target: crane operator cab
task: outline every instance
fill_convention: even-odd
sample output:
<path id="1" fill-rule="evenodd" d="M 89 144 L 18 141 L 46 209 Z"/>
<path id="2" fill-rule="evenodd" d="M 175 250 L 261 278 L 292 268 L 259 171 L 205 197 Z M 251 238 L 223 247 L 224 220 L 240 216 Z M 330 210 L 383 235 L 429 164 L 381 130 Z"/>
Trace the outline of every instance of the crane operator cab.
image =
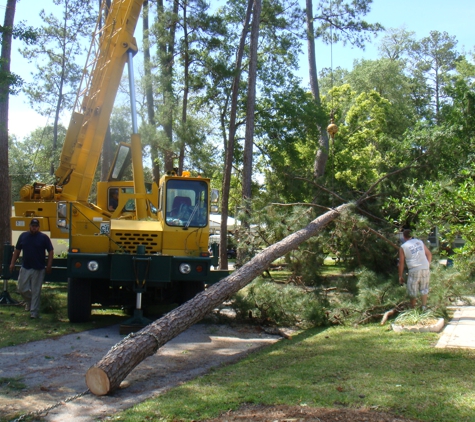
<path id="1" fill-rule="evenodd" d="M 203 180 L 195 180 L 187 178 L 181 178 L 179 179 L 169 179 L 166 183 L 166 224 L 170 226 L 195 227 L 201 228 L 206 226 L 208 221 L 208 184 Z"/>

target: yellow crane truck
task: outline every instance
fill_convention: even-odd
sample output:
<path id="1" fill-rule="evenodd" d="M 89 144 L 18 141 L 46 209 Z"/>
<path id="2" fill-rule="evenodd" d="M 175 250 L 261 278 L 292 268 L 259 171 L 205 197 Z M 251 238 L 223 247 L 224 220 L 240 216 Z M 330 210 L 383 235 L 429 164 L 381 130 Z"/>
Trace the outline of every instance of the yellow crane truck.
<path id="1" fill-rule="evenodd" d="M 53 184 L 36 183 L 22 187 L 19 201 L 14 203 L 15 215 L 11 217 L 12 230 L 27 230 L 32 217 L 39 219 L 41 230 L 50 232 L 52 238 L 67 239 L 69 243 L 67 258 L 55 258 L 51 280 L 68 281 L 68 316 L 71 322 L 83 322 L 89 320 L 93 304 L 112 305 L 135 308 L 134 322 L 140 323 L 143 318 L 142 309 L 148 305 L 163 303 L 182 303 L 227 275 L 227 271 L 211 271 L 216 265 L 208 251 L 210 209 L 215 192 L 210 188 L 210 179 L 171 172 L 161 178 L 159 183 L 145 183 L 142 158 L 142 147 L 138 129 L 135 105 L 133 61 L 138 46 L 133 35 L 144 0 L 114 0 L 109 9 L 103 0 L 84 73 L 62 150 L 59 164 Z M 132 122 L 131 143 L 120 143 L 107 181 L 97 183 L 97 203 L 88 202 L 116 95 L 124 68 L 128 64 Z M 133 181 L 123 180 L 126 167 L 132 164 Z"/>

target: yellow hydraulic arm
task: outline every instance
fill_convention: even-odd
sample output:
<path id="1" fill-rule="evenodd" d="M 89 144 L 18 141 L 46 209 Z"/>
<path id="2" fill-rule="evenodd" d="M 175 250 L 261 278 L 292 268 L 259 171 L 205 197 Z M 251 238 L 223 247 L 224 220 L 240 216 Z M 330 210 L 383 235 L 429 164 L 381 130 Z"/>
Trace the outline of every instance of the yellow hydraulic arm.
<path id="1" fill-rule="evenodd" d="M 73 114 L 68 128 L 60 159 L 60 164 L 56 172 L 56 188 L 62 188 L 61 199 L 67 200 L 87 201 L 102 149 L 114 102 L 120 83 L 124 67 L 128 60 L 137 50 L 136 40 L 133 36 L 144 0 L 114 0 L 109 10 L 106 5 L 106 0 L 103 0 L 87 63 L 84 70 L 83 81 L 78 92 Z M 105 24 L 101 27 L 101 21 L 105 17 Z"/>

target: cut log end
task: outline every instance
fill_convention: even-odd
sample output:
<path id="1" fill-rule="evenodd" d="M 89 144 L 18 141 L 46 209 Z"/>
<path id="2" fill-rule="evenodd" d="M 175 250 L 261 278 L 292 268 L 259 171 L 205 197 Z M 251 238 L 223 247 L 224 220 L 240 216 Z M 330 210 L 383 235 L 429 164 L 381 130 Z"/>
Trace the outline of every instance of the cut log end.
<path id="1" fill-rule="evenodd" d="M 107 395 L 110 391 L 110 381 L 105 371 L 100 368 L 96 367 L 91 367 L 86 374 L 86 384 L 90 391 L 94 394 L 98 396 Z"/>

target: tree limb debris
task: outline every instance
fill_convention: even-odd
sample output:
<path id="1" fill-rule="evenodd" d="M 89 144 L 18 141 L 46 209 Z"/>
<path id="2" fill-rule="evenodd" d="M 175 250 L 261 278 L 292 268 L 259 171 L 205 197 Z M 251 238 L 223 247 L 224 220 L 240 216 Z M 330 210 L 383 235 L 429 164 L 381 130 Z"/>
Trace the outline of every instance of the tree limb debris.
<path id="1" fill-rule="evenodd" d="M 380 325 L 384 325 L 391 316 L 397 315 L 408 308 L 408 302 L 402 302 L 394 307 L 394 308 L 390 310 L 385 312 L 382 317 L 382 319 Z"/>

